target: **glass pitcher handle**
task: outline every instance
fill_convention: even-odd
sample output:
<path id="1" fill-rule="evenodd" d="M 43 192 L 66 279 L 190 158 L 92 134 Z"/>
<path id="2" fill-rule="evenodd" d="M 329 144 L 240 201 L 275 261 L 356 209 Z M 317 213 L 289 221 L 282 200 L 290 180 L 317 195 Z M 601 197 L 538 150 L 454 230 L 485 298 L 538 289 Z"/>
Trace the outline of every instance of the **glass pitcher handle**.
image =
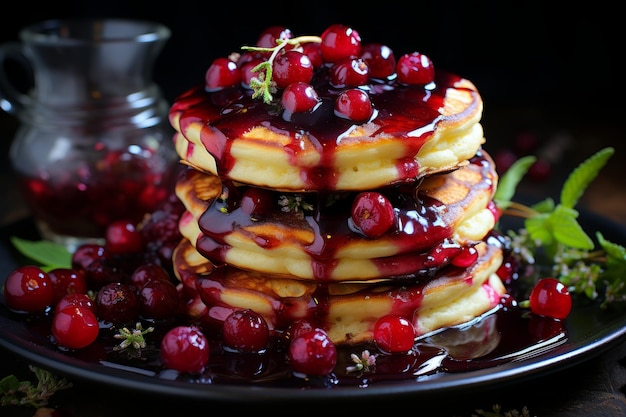
<path id="1" fill-rule="evenodd" d="M 19 115 L 30 103 L 32 98 L 18 89 L 7 70 L 7 62 L 13 61 L 25 70 L 29 71 L 32 75 L 32 64 L 24 53 L 21 44 L 17 42 L 8 42 L 0 45 L 0 108 L 6 112 L 13 115 Z"/>

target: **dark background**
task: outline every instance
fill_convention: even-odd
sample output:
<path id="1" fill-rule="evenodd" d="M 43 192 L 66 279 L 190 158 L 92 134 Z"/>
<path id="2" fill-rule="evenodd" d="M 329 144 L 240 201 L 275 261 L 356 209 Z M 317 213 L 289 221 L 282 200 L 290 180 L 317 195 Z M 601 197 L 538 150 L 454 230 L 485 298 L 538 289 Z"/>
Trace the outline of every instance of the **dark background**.
<path id="1" fill-rule="evenodd" d="M 238 50 L 242 45 L 254 43 L 262 30 L 273 24 L 288 26 L 294 34 L 319 34 L 332 23 L 344 23 L 356 29 L 364 42 L 376 41 L 386 43 L 398 54 L 415 51 L 428 54 L 437 66 L 459 73 L 477 84 L 488 108 L 503 102 L 548 105 L 555 102 L 576 102 L 578 107 L 599 107 L 606 112 L 606 100 L 612 97 L 616 88 L 623 91 L 622 68 L 618 63 L 623 50 L 624 33 L 621 13 L 601 1 L 587 2 L 580 7 L 566 2 L 567 7 L 541 0 L 510 2 L 493 1 L 437 2 L 414 2 L 398 5 L 388 1 L 368 6 L 363 2 L 352 2 L 343 6 L 340 1 L 275 2 L 209 1 L 173 0 L 164 2 L 140 0 L 124 1 L 75 1 L 37 2 L 23 1 L 11 2 L 13 13 L 3 11 L 0 17 L 0 40 L 17 39 L 19 29 L 24 25 L 51 18 L 86 17 L 125 17 L 159 21 L 171 28 L 173 34 L 159 59 L 154 75 L 170 100 L 186 88 L 202 80 L 204 72 L 213 58 Z"/>

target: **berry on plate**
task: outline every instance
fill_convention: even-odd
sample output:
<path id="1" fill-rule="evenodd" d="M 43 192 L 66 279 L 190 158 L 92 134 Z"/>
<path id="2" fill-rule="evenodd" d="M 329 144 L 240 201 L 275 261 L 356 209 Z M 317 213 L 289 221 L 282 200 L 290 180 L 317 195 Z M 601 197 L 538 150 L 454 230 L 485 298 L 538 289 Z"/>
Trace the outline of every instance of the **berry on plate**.
<path id="1" fill-rule="evenodd" d="M 201 373 L 204 369 L 209 360 L 209 344 L 207 338 L 197 327 L 181 325 L 173 328 L 166 333 L 161 342 L 161 359 L 164 367 L 186 373 Z"/>

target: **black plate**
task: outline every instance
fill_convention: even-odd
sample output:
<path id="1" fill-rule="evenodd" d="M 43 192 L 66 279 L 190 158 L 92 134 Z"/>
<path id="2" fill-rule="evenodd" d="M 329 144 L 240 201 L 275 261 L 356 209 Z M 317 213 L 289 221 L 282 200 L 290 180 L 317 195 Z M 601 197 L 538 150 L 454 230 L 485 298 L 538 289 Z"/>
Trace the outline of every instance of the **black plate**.
<path id="1" fill-rule="evenodd" d="M 67 355 L 51 346 L 50 342 L 30 332 L 25 322 L 14 317 L 4 307 L 0 308 L 0 345 L 29 361 L 67 376 L 123 389 L 177 397 L 185 399 L 230 401 L 242 404 L 266 401 L 351 399 L 387 397 L 426 396 L 478 389 L 502 388 L 505 384 L 517 383 L 559 371 L 595 357 L 624 338 L 626 331 L 626 315 L 621 311 L 602 311 L 597 304 L 590 304 L 574 309 L 565 322 L 568 336 L 565 342 L 542 353 L 535 352 L 526 359 L 519 359 L 490 368 L 460 373 L 441 374 L 434 378 L 422 380 L 404 380 L 365 387 L 334 387 L 330 389 L 306 389 L 265 387 L 258 385 L 201 384 L 169 380 L 138 371 L 103 365 Z M 29 238 L 37 238 L 31 222 L 25 220 L 2 230 L 0 245 L 0 283 L 10 271 L 23 261 L 11 246 L 8 239 L 13 235 Z M 591 213 L 582 213 L 580 222 L 587 231 L 601 231 L 606 239 L 622 245 L 626 244 L 626 228 Z"/>

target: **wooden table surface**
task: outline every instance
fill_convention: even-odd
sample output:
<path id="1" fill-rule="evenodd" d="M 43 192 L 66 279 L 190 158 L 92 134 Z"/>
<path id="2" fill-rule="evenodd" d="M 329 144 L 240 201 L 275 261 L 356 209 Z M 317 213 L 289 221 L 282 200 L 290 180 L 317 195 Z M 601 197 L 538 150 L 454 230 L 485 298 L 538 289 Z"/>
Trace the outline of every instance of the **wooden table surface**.
<path id="1" fill-rule="evenodd" d="M 620 341 L 609 349 L 583 363 L 544 377 L 518 383 L 478 395 L 460 393 L 452 398 L 440 398 L 434 393 L 431 401 L 405 399 L 391 403 L 379 398 L 366 398 L 355 403 L 339 404 L 331 402 L 322 404 L 272 404 L 264 411 L 276 415 L 291 415 L 312 410 L 318 415 L 326 415 L 340 408 L 352 410 L 351 414 L 368 412 L 373 403 L 399 416 L 410 414 L 415 415 L 470 417 L 478 409 L 488 410 L 495 404 L 500 404 L 504 410 L 529 408 L 531 415 L 546 417 L 626 416 L 626 399 L 624 395 L 626 380 L 626 341 Z M 518 132 L 531 129 L 547 144 L 559 137 L 554 174 L 546 181 L 535 183 L 526 180 L 518 189 L 524 195 L 539 199 L 549 195 L 556 197 L 566 174 L 586 157 L 606 146 L 614 146 L 616 153 L 585 193 L 581 201 L 581 208 L 600 214 L 621 227 L 626 227 L 626 147 L 616 120 L 599 120 L 593 117 L 577 117 L 576 113 L 565 117 L 557 117 L 548 110 L 524 107 L 492 108 L 486 107 L 483 122 L 487 138 L 485 149 L 493 153 L 500 148 L 510 146 Z M 122 391 L 87 381 L 78 381 L 72 389 L 58 393 L 51 402 L 51 406 L 63 411 L 63 416 L 77 417 L 149 415 L 208 415 L 225 408 L 227 412 L 260 412 L 259 407 L 202 403 Z M 0 156 L 0 192 L 2 197 L 0 207 L 0 226 L 10 225 L 30 215 L 21 199 L 8 163 L 8 144 L 17 124 L 9 117 L 0 113 L 0 140 L 3 152 Z M 12 373 L 28 376 L 26 360 L 0 348 L 0 378 Z M 0 415 L 8 417 L 34 416 L 34 409 L 7 407 L 0 407 Z"/>

